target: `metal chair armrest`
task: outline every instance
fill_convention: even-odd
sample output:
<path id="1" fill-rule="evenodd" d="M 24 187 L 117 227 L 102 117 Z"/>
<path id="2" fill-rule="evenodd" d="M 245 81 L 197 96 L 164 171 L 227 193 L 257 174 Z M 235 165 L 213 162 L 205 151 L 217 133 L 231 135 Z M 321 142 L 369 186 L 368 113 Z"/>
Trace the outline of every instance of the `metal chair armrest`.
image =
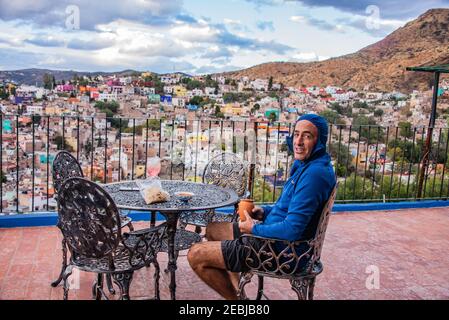
<path id="1" fill-rule="evenodd" d="M 164 223 L 157 226 L 130 232 L 128 233 L 124 233 L 122 243 L 124 247 L 129 253 L 129 261 L 131 265 L 136 265 L 140 261 L 144 260 L 147 266 L 155 260 L 158 252 L 160 251 L 162 244 L 162 240 L 165 234 L 166 224 Z"/>

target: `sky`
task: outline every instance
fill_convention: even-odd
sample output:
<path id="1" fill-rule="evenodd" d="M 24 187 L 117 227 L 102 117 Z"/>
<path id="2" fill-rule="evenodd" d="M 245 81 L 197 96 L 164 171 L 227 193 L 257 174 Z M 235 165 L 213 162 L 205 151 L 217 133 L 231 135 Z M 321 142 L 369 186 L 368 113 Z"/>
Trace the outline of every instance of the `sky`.
<path id="1" fill-rule="evenodd" d="M 0 70 L 14 70 L 28 68 L 43 68 L 61 70 L 92 71 L 118 71 L 129 69 L 162 73 L 171 72 L 185 72 L 191 74 L 201 74 L 237 70 L 268 62 L 279 61 L 307 62 L 318 61 L 351 53 L 380 40 L 393 31 L 432 8 L 449 8 L 449 0 L 412 1 L 408 0 L 343 0 L 339 1 L 325 0 L 225 0 L 113 0 L 103 1 L 81 0 L 62 0 L 58 1 L 42 0 L 0 0 Z"/>

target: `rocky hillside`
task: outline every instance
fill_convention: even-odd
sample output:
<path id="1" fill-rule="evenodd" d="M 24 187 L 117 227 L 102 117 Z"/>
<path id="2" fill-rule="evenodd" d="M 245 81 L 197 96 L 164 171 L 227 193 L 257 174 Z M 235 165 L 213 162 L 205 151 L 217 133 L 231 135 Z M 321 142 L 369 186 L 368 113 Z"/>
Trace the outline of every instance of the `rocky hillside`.
<path id="1" fill-rule="evenodd" d="M 423 73 L 418 73 L 405 71 L 405 67 L 412 66 L 443 64 L 449 64 L 449 9 L 432 9 L 398 29 L 380 41 L 362 49 L 355 53 L 319 62 L 305 63 L 269 63 L 263 64 L 239 71 L 226 74 L 236 78 L 246 75 L 252 79 L 273 77 L 276 82 L 281 82 L 288 86 L 315 85 L 337 85 L 347 88 L 351 87 L 362 90 L 366 85 L 370 85 L 370 89 L 387 91 L 398 90 L 404 92 L 409 92 L 414 89 L 424 90 L 429 88 L 430 75 Z"/>

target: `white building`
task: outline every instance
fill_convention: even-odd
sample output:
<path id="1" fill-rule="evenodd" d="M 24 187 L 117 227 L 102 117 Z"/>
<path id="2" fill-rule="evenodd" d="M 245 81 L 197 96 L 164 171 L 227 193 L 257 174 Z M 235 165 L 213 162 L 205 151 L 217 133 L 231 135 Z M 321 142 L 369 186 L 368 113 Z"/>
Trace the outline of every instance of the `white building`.
<path id="1" fill-rule="evenodd" d="M 35 86 L 21 85 L 16 90 L 16 94 L 20 96 L 21 95 L 32 95 L 37 99 L 42 99 L 43 96 L 47 94 L 48 94 L 49 90 Z"/>
<path id="2" fill-rule="evenodd" d="M 26 106 L 26 113 L 31 115 L 32 114 L 36 114 L 43 115 L 44 113 L 44 107 L 41 105 L 28 105 L 30 106 Z"/>
<path id="3" fill-rule="evenodd" d="M 257 79 L 251 82 L 251 86 L 254 90 L 261 91 L 268 91 L 268 80 L 264 79 Z"/>
<path id="4" fill-rule="evenodd" d="M 103 100 L 109 101 L 118 100 L 118 97 L 117 92 L 112 92 L 114 93 L 99 93 L 98 100 L 105 101 Z"/>

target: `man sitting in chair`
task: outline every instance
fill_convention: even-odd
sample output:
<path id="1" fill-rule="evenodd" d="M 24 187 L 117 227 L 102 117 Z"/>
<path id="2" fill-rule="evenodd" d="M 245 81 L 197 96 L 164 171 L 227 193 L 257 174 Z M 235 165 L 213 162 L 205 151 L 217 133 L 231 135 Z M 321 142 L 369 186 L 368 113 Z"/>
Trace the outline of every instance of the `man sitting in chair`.
<path id="1" fill-rule="evenodd" d="M 211 223 L 207 226 L 206 233 L 207 241 L 193 245 L 188 254 L 188 260 L 193 270 L 202 280 L 226 299 L 237 299 L 239 272 L 247 271 L 244 260 L 248 253 L 239 237 L 243 234 L 251 234 L 263 237 L 291 241 L 313 238 L 322 210 L 336 183 L 335 176 L 330 157 L 326 151 L 326 145 L 328 133 L 327 121 L 323 117 L 312 114 L 307 114 L 300 117 L 296 122 L 293 135 L 287 138 L 288 147 L 293 151 L 295 160 L 291 169 L 290 176 L 284 185 L 283 191 L 276 203 L 272 206 L 255 207 L 251 213 L 245 212 L 246 220 L 233 223 L 225 222 Z M 243 238 L 248 241 L 258 241 L 253 238 Z M 261 223 L 254 222 L 259 219 Z"/>

